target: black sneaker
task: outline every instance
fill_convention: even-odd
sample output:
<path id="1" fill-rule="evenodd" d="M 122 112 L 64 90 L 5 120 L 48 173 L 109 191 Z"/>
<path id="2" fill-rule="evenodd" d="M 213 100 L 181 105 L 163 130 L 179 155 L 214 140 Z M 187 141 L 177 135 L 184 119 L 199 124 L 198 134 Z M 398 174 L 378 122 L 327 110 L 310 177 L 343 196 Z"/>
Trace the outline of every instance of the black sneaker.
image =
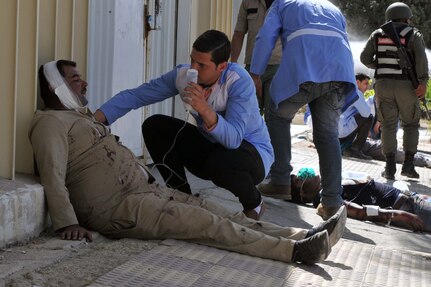
<path id="1" fill-rule="evenodd" d="M 299 262 L 310 265 L 321 262 L 327 258 L 331 250 L 328 233 L 326 230 L 324 230 L 313 235 L 309 237 L 295 242 L 293 252 L 292 258 L 292 262 Z"/>

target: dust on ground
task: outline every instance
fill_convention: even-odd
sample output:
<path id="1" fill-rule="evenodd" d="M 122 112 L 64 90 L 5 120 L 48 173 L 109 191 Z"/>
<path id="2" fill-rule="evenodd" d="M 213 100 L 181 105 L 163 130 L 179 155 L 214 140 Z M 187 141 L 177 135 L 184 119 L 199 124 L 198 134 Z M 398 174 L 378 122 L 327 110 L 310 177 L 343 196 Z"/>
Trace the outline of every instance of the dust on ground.
<path id="1" fill-rule="evenodd" d="M 49 233 L 45 233 L 37 238 L 25 244 L 8 248 L 0 249 L 0 273 L 5 277 L 0 277 L 0 287 L 13 287 L 66 286 L 85 286 L 90 284 L 101 276 L 129 260 L 143 251 L 151 249 L 159 245 L 160 241 L 150 241 L 131 239 L 110 240 L 100 235 L 96 234 L 94 242 L 90 243 L 83 241 L 69 241 L 61 240 Z"/>

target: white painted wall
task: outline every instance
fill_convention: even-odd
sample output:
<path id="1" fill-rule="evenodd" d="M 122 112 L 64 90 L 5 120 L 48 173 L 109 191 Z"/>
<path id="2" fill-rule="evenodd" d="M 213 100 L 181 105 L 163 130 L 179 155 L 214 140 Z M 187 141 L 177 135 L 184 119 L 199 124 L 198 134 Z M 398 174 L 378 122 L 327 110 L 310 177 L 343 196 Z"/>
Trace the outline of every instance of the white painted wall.
<path id="1" fill-rule="evenodd" d="M 177 32 L 178 30 L 176 53 L 176 64 L 190 63 L 190 57 L 191 47 L 194 40 L 195 39 L 191 39 L 191 25 L 192 11 L 193 9 L 192 0 L 178 0 L 178 13 Z M 178 118 L 184 119 L 186 115 L 185 112 L 183 103 L 180 97 L 176 97 L 174 104 L 174 116 Z"/>
<path id="2" fill-rule="evenodd" d="M 90 107 L 94 110 L 117 93 L 122 90 L 138 86 L 144 82 L 144 0 L 91 0 L 89 12 L 89 28 L 88 77 L 89 86 L 88 91 Z M 131 112 L 115 122 L 111 127 L 113 133 L 119 136 L 123 144 L 130 148 L 137 155 L 141 155 L 143 150 L 143 141 L 141 133 L 141 124 L 143 120 L 143 110 L 139 109 Z"/>
<path id="3" fill-rule="evenodd" d="M 89 44 L 88 61 L 89 103 L 93 111 L 120 91 L 137 86 L 154 78 L 158 77 L 174 68 L 177 64 L 190 62 L 192 10 L 195 9 L 191 0 L 90 0 L 89 17 Z M 137 155 L 143 155 L 144 145 L 141 133 L 141 125 L 145 118 L 156 113 L 170 115 L 180 118 L 184 118 L 185 114 L 182 101 L 177 97 L 129 113 L 112 125 L 112 132 L 120 136 L 122 142 Z M 151 29 L 148 33 L 148 37 L 144 40 L 144 28 L 147 20 L 144 14 L 144 7 L 147 3 L 150 16 L 149 22 Z M 156 4 L 160 4 L 159 9 L 157 14 L 155 10 Z"/>
<path id="4" fill-rule="evenodd" d="M 146 63 L 145 80 L 147 82 L 173 69 L 175 65 L 176 35 L 176 1 L 168 0 L 147 0 L 149 11 L 152 21 L 149 22 L 151 29 L 148 34 L 148 39 L 146 39 L 146 53 L 147 59 Z M 145 110 L 145 118 L 153 114 L 160 114 L 173 115 L 173 99 L 168 99 L 163 102 L 153 105 Z M 159 10 L 156 12 L 156 3 L 159 3 Z"/>

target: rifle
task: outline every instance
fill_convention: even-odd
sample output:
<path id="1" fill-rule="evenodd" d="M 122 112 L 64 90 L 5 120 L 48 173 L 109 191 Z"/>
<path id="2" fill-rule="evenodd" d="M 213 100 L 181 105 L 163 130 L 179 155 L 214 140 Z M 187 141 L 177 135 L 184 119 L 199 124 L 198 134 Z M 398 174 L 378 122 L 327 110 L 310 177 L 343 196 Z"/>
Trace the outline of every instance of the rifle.
<path id="1" fill-rule="evenodd" d="M 414 89 L 418 88 L 419 83 L 416 74 L 414 70 L 414 65 L 405 47 L 401 43 L 400 39 L 392 21 L 388 21 L 380 27 L 387 36 L 393 41 L 397 48 L 397 52 L 396 53 L 398 57 L 398 62 L 400 66 L 408 75 L 413 85 Z"/>
<path id="2" fill-rule="evenodd" d="M 400 39 L 392 21 L 388 21 L 380 27 L 387 36 L 393 41 L 397 48 L 396 54 L 398 57 L 398 63 L 400 66 L 407 74 L 412 83 L 414 90 L 419 86 L 419 82 L 417 78 L 416 74 L 414 70 L 414 65 L 405 47 L 401 43 Z M 420 100 L 422 101 L 424 106 L 426 110 L 427 118 L 430 119 L 429 111 L 427 107 L 425 98 L 423 96 Z"/>

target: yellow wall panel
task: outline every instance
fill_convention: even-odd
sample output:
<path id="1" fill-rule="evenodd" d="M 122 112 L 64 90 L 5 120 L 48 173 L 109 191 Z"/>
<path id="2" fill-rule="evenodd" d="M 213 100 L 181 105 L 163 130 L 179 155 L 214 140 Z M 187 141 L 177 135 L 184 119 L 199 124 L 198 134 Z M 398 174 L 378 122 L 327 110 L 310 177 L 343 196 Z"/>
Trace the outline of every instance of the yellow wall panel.
<path id="1" fill-rule="evenodd" d="M 0 54 L 2 66 L 0 70 L 0 94 L 1 92 L 0 116 L 0 177 L 12 179 L 14 175 L 15 133 L 15 112 L 16 90 L 15 84 L 16 70 L 16 32 L 17 10 L 17 0 L 3 0 L 0 9 L 0 33 L 1 37 L 0 48 Z"/>
<path id="2" fill-rule="evenodd" d="M 232 31 L 232 14 L 233 8 L 232 0 L 211 0 L 211 28 L 222 31 L 228 35 L 231 35 Z"/>
<path id="3" fill-rule="evenodd" d="M 37 49 L 36 42 L 37 20 L 37 1 L 18 0 L 18 12 L 17 33 L 18 39 L 17 44 L 17 82 L 17 101 L 16 103 L 18 108 L 16 114 L 16 148 L 18 152 L 16 154 L 16 169 L 28 173 L 32 172 L 33 165 L 31 160 L 32 156 L 31 146 L 29 141 L 27 132 L 36 106 L 37 83 L 36 78 L 37 70 L 36 63 Z"/>
<path id="4" fill-rule="evenodd" d="M 38 95 L 38 81 L 37 74 L 39 66 L 49 61 L 63 58 L 77 61 L 84 78 L 87 70 L 88 0 L 1 0 L 0 5 L 0 34 L 2 38 L 0 45 L 0 54 L 2 66 L 0 73 L 1 100 L 0 111 L 0 177 L 13 179 L 15 172 L 31 173 L 33 169 L 33 154 L 28 138 L 28 128 L 36 108 L 41 108 L 42 104 Z"/>
<path id="5" fill-rule="evenodd" d="M 194 0 L 193 3 L 191 31 L 191 38 L 192 44 L 197 37 L 201 34 L 207 30 L 211 29 L 211 0 Z"/>
<path id="6" fill-rule="evenodd" d="M 56 0 L 56 33 L 55 59 L 71 59 L 72 55 L 72 43 L 73 35 L 72 31 L 73 15 L 73 0 Z"/>
<path id="7" fill-rule="evenodd" d="M 191 31 L 191 38 L 192 44 L 197 37 L 204 32 L 210 29 L 215 29 L 224 32 L 230 38 L 233 30 L 232 23 L 233 0 L 195 0 L 192 2 L 193 10 L 192 8 Z"/>
<path id="8" fill-rule="evenodd" d="M 87 53 L 88 23 L 88 0 L 74 0 L 73 26 L 72 55 L 71 59 L 77 62 L 78 66 L 83 78 L 87 79 L 86 71 L 85 67 L 87 67 Z"/>
<path id="9" fill-rule="evenodd" d="M 38 41 L 37 40 L 38 48 L 38 65 L 42 64 L 46 62 L 54 59 L 55 55 L 55 44 L 56 22 L 56 0 L 38 0 L 39 5 L 38 10 L 38 29 L 37 33 Z"/>
<path id="10" fill-rule="evenodd" d="M 56 22 L 56 0 L 38 0 L 37 33 L 37 48 L 38 52 L 37 57 L 37 68 L 39 69 L 40 65 L 49 61 L 53 60 L 55 57 L 55 44 Z M 42 101 L 38 93 L 37 102 L 37 108 L 40 109 L 43 107 Z"/>

